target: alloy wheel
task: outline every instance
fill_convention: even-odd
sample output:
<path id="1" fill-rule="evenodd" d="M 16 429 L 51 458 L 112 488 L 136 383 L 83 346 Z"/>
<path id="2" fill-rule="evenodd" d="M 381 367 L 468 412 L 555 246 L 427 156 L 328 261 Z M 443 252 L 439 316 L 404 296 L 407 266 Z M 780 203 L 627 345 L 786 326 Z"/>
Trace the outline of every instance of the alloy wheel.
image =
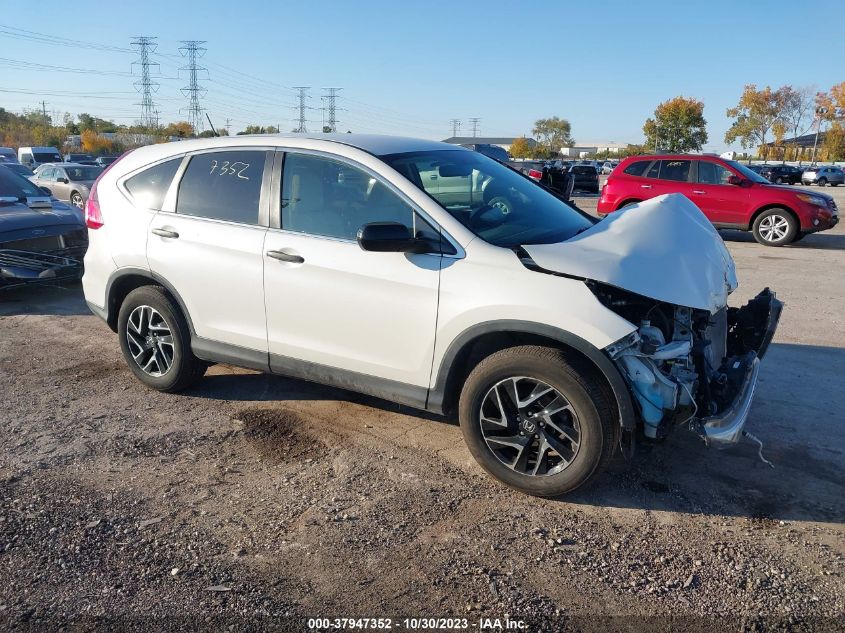
<path id="1" fill-rule="evenodd" d="M 785 238 L 789 230 L 789 223 L 787 219 L 780 215 L 775 214 L 763 218 L 759 226 L 759 232 L 766 241 L 773 242 L 778 242 Z"/>
<path id="2" fill-rule="evenodd" d="M 84 206 L 84 202 L 81 196 L 76 192 L 71 198 L 72 205 L 78 208 L 82 209 Z"/>
<path id="3" fill-rule="evenodd" d="M 153 377 L 160 377 L 165 375 L 173 365 L 174 353 L 174 345 L 171 329 L 161 314 L 153 308 L 147 305 L 142 305 L 133 309 L 128 318 L 126 329 L 126 338 L 130 352 L 134 360 L 143 372 Z"/>
<path id="4" fill-rule="evenodd" d="M 561 472 L 573 462 L 579 451 L 581 439 L 581 429 L 577 414 L 569 402 L 558 390 L 544 382 L 530 377 L 518 376 L 504 379 L 496 383 L 485 395 L 480 406 L 480 423 L 482 436 L 491 452 L 505 466 L 518 473 L 531 476 L 549 476 Z"/>

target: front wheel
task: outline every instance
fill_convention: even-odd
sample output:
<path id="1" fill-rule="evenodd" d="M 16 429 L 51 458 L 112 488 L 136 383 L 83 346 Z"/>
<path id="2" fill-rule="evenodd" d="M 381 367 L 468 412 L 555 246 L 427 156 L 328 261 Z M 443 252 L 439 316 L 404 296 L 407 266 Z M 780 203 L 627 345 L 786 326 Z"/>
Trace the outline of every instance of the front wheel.
<path id="1" fill-rule="evenodd" d="M 782 246 L 788 244 L 794 240 L 799 231 L 798 223 L 792 215 L 784 209 L 774 208 L 766 211 L 759 215 L 754 222 L 752 229 L 753 236 L 758 243 L 768 246 Z"/>
<path id="2" fill-rule="evenodd" d="M 557 496 L 578 488 L 600 471 L 612 454 L 618 439 L 619 425 L 613 413 L 608 394 L 589 367 L 572 361 L 560 350 L 534 346 L 521 346 L 500 351 L 483 360 L 469 375 L 462 390 L 459 407 L 460 424 L 464 438 L 472 455 L 487 472 L 508 486 L 529 494 L 541 496 Z"/>
<path id="3" fill-rule="evenodd" d="M 827 179 L 825 178 L 820 178 L 817 182 L 818 186 L 819 186 L 823 187 L 827 185 Z"/>
<path id="4" fill-rule="evenodd" d="M 783 183 L 783 179 L 780 177 L 779 177 L 775 179 L 775 183 L 777 184 L 781 184 Z"/>
<path id="5" fill-rule="evenodd" d="M 130 292 L 121 305 L 118 317 L 118 333 L 121 349 L 128 365 L 137 378 L 151 388 L 165 392 L 178 392 L 192 385 L 202 377 L 208 365 L 194 356 L 190 348 L 190 333 L 188 325 L 177 304 L 161 288 L 154 286 L 143 286 Z"/>

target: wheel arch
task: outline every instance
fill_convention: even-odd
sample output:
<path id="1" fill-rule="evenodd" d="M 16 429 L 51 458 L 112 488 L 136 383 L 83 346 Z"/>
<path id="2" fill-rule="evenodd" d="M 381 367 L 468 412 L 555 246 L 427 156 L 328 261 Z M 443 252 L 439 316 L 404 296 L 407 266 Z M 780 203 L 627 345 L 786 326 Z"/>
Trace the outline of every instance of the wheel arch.
<path id="1" fill-rule="evenodd" d="M 192 338 L 195 332 L 190 315 L 180 295 L 168 281 L 149 270 L 138 268 L 121 268 L 113 273 L 109 279 L 106 290 L 106 300 L 105 319 L 111 330 L 117 332 L 117 320 L 121 305 L 128 294 L 137 288 L 148 285 L 161 286 L 175 300 L 187 322 Z"/>
<path id="2" fill-rule="evenodd" d="M 619 203 L 614 210 L 619 210 L 630 204 L 638 204 L 644 201 L 643 200 L 634 198 L 628 198 Z"/>
<path id="3" fill-rule="evenodd" d="M 773 209 L 782 209 L 788 213 L 797 223 L 799 232 L 801 228 L 801 219 L 797 212 L 788 205 L 781 203 L 769 203 L 754 211 L 745 230 L 750 230 L 753 226 L 759 216 L 766 211 Z"/>
<path id="4" fill-rule="evenodd" d="M 636 425 L 636 414 L 627 385 L 613 362 L 601 351 L 579 336 L 552 326 L 539 323 L 507 320 L 486 322 L 472 327 L 460 334 L 449 346 L 440 362 L 433 387 L 429 393 L 426 409 L 448 415 L 456 410 L 461 388 L 466 378 L 476 365 L 491 354 L 510 347 L 525 345 L 539 345 L 562 350 L 593 369 L 612 395 L 621 428 L 632 431 Z"/>

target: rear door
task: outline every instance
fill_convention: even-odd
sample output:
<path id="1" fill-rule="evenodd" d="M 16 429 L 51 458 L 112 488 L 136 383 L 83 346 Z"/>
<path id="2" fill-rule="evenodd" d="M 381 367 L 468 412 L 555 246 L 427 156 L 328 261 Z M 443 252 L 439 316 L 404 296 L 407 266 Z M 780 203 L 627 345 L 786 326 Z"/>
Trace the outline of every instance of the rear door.
<path id="1" fill-rule="evenodd" d="M 647 192 L 649 198 L 670 193 L 680 193 L 693 200 L 693 184 L 690 180 L 692 161 L 688 159 L 664 159 L 654 161 L 646 173 L 646 182 L 641 184 L 641 190 Z"/>
<path id="2" fill-rule="evenodd" d="M 728 182 L 729 177 L 735 174 L 724 166 L 714 161 L 700 160 L 697 163 L 697 181 L 692 190 L 692 200 L 713 223 L 718 225 L 747 227 L 748 223 L 747 212 L 750 199 L 751 188 L 734 185 Z"/>
<path id="3" fill-rule="evenodd" d="M 197 152 L 184 158 L 162 209 L 152 218 L 147 244 L 149 267 L 173 286 L 183 301 L 199 340 L 194 343 L 208 349 L 211 343 L 225 344 L 224 352 L 243 364 L 250 365 L 245 359 L 266 359 L 267 342 L 264 307 L 262 247 L 267 229 L 268 213 L 265 182 L 272 170 L 273 153 L 262 149 L 245 148 Z"/>

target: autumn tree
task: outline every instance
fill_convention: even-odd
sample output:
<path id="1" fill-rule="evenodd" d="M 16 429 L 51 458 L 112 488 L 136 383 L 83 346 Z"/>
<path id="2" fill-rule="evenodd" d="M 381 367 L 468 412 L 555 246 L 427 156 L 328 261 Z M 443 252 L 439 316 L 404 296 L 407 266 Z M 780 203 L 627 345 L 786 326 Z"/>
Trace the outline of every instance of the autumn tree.
<path id="1" fill-rule="evenodd" d="M 784 102 L 785 98 L 784 89 L 772 90 L 769 85 L 759 91 L 755 84 L 747 84 L 744 89 L 743 93 L 738 103 L 735 107 L 727 109 L 727 116 L 735 119 L 725 135 L 725 143 L 732 144 L 738 140 L 743 148 L 760 146 L 765 155 L 765 144 L 776 123 L 784 118 Z"/>
<path id="2" fill-rule="evenodd" d="M 659 104 L 655 110 L 653 118 L 648 118 L 643 127 L 647 147 L 660 147 L 670 152 L 684 152 L 700 150 L 707 141 L 706 121 L 703 115 L 704 106 L 703 102 L 693 98 L 679 96 Z"/>
<path id="3" fill-rule="evenodd" d="M 550 155 L 555 155 L 559 152 L 561 147 L 568 147 L 573 145 L 575 141 L 571 136 L 571 126 L 568 121 L 555 116 L 550 118 L 540 119 L 535 122 L 532 134 L 539 139 L 542 144 L 545 145 Z"/>
<path id="4" fill-rule="evenodd" d="M 534 153 L 534 149 L 526 137 L 521 137 L 515 139 L 511 145 L 509 152 L 512 157 L 516 159 L 524 159 L 533 157 Z"/>
<path id="5" fill-rule="evenodd" d="M 111 141 L 101 136 L 89 128 L 81 133 L 81 144 L 83 151 L 94 155 L 107 153 L 112 151 L 113 145 Z"/>
<path id="6" fill-rule="evenodd" d="M 188 138 L 194 135 L 194 130 L 192 124 L 186 121 L 180 121 L 168 124 L 168 125 L 162 129 L 161 134 L 165 137 L 175 136 L 181 138 Z"/>

